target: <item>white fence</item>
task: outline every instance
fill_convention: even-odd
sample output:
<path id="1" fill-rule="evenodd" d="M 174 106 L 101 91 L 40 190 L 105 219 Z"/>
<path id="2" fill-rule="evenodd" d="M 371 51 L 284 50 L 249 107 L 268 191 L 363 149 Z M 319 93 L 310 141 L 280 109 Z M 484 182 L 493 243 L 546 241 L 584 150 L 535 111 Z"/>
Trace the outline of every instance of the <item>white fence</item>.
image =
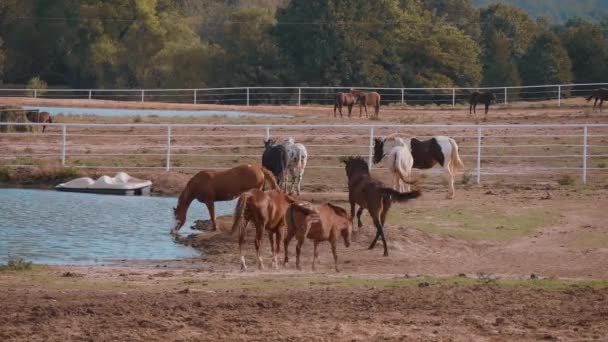
<path id="1" fill-rule="evenodd" d="M 477 183 L 492 176 L 521 177 L 542 181 L 552 176 L 571 176 L 586 184 L 591 174 L 599 181 L 602 175 L 608 175 L 608 124 L 518 125 L 240 125 L 183 124 L 60 124 L 47 124 L 46 133 L 9 131 L 0 134 L 0 165 L 13 167 L 36 166 L 42 163 L 56 163 L 65 166 L 94 169 L 173 170 L 223 169 L 243 163 L 261 161 L 263 140 L 269 136 L 279 140 L 291 136 L 306 145 L 309 151 L 308 179 L 320 184 L 330 181 L 330 171 L 342 168 L 337 157 L 349 155 L 361 155 L 371 158 L 374 138 L 394 133 L 423 138 L 435 135 L 447 135 L 456 139 L 466 168 L 465 172 Z M 0 123 L 0 126 L 41 126 L 33 123 Z"/>
<path id="2" fill-rule="evenodd" d="M 282 105 L 333 104 L 336 92 L 347 91 L 352 87 L 231 87 L 229 88 L 169 89 L 16 89 L 0 89 L 0 97 L 23 97 L 69 99 L 96 99 L 147 102 L 145 101 L 162 102 L 204 104 L 260 105 L 267 104 Z M 396 104 L 421 105 L 430 104 L 455 106 L 462 103 L 468 103 L 468 98 L 473 91 L 491 91 L 496 95 L 498 103 L 506 104 L 517 101 L 544 101 L 553 100 L 556 106 L 561 106 L 563 98 L 589 96 L 593 89 L 608 85 L 608 83 L 595 83 L 591 84 L 577 84 L 543 85 L 512 87 L 450 88 L 429 88 L 353 87 L 363 90 L 380 92 L 383 105 Z"/>

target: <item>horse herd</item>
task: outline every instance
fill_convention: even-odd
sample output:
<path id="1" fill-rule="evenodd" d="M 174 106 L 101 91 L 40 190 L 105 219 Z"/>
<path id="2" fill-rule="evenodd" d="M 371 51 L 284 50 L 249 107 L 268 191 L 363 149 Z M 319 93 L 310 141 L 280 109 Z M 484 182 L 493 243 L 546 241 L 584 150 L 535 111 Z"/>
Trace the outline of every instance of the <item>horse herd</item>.
<path id="1" fill-rule="evenodd" d="M 171 234 L 176 234 L 186 221 L 187 211 L 194 198 L 205 204 L 209 212 L 213 230 L 217 230 L 214 202 L 238 199 L 233 219 L 232 234 L 238 236 L 241 270 L 247 268 L 243 251 L 246 229 L 251 221 L 256 228 L 255 245 L 259 269 L 263 268 L 260 249 L 264 232 L 268 233 L 271 248 L 273 268 L 278 268 L 278 255 L 284 245 L 284 266 L 289 260 L 288 253 L 290 241 L 295 237 L 297 241 L 296 250 L 296 267 L 301 270 L 300 259 L 302 245 L 306 238 L 314 240 L 313 271 L 318 255 L 317 246 L 322 241 L 328 241 L 331 246 L 336 271 L 339 271 L 336 250 L 337 241 L 342 238 L 346 247 L 350 245 L 353 221 L 356 215 L 359 230 L 362 228 L 361 215 L 365 209 L 369 212 L 377 232 L 368 249 L 373 249 L 378 239 L 383 242 L 384 256 L 388 256 L 388 249 L 384 233 L 385 224 L 388 211 L 394 202 L 403 202 L 419 197 L 420 191 L 410 191 L 410 185 L 418 183 L 411 178 L 412 168 L 428 169 L 441 164 L 449 187 L 448 199 L 454 198 L 454 177 L 457 169 L 464 167 L 458 152 L 458 147 L 454 139 L 443 136 L 436 136 L 426 141 L 398 136 L 394 134 L 381 139 L 377 137 L 374 142 L 373 163 L 384 162 L 393 175 L 393 188 L 389 187 L 370 173 L 369 165 L 362 157 L 354 156 L 340 158 L 345 168 L 348 183 L 350 214 L 342 208 L 329 202 L 316 206 L 293 196 L 293 187 L 297 183 L 296 194 L 300 195 L 301 183 L 308 156 L 305 146 L 289 138 L 281 143 L 271 139 L 265 139 L 261 165 L 241 165 L 225 171 L 202 170 L 191 178 L 179 196 L 177 206 L 173 210 L 174 223 L 171 229 Z M 291 178 L 291 187 L 287 190 L 288 179 Z M 267 184 L 270 189 L 264 192 Z"/>

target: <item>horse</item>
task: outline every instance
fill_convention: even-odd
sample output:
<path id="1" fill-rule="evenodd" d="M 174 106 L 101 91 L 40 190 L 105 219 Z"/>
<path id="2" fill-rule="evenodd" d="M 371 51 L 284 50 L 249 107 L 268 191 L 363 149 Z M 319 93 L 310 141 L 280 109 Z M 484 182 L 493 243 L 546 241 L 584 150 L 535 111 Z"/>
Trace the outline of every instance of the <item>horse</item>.
<path id="1" fill-rule="evenodd" d="M 287 164 L 288 158 L 287 151 L 284 145 L 280 144 L 276 144 L 274 140 L 268 139 L 264 141 L 264 147 L 265 149 L 262 156 L 262 166 L 271 171 L 275 177 L 279 186 L 284 187 L 286 190 L 285 173 L 287 168 Z"/>
<path id="2" fill-rule="evenodd" d="M 359 97 L 352 93 L 348 93 L 338 92 L 335 97 L 334 108 L 334 117 L 336 117 L 336 109 L 338 109 L 341 117 L 343 117 L 342 110 L 343 105 L 348 107 L 348 117 L 351 118 L 352 109 L 353 105 L 359 102 Z"/>
<path id="3" fill-rule="evenodd" d="M 379 93 L 375 92 L 363 92 L 355 89 L 351 89 L 350 92 L 358 96 L 358 101 L 360 112 L 360 119 L 362 116 L 362 107 L 365 107 L 366 119 L 368 116 L 368 106 L 373 106 L 375 110 L 375 116 L 378 117 L 379 113 L 381 97 Z"/>
<path id="4" fill-rule="evenodd" d="M 46 112 L 33 111 L 29 111 L 27 112 L 26 113 L 26 117 L 30 122 L 37 123 L 53 123 L 50 113 Z M 45 131 L 46 125 L 42 125 L 42 133 L 46 132 Z"/>
<path id="5" fill-rule="evenodd" d="M 177 207 L 173 208 L 174 223 L 171 229 L 171 234 L 176 234 L 186 221 L 186 215 L 191 202 L 195 199 L 205 204 L 209 212 L 210 217 L 212 221 L 212 230 L 217 230 L 214 202 L 232 200 L 244 192 L 253 189 L 263 189 L 266 182 L 270 183 L 271 189 L 279 189 L 273 174 L 265 168 L 257 165 L 242 165 L 223 171 L 204 170 L 199 172 L 190 179 L 178 198 Z"/>
<path id="6" fill-rule="evenodd" d="M 291 180 L 291 185 L 289 191 L 290 194 L 293 193 L 293 188 L 295 183 L 297 182 L 297 194 L 299 197 L 301 190 L 301 184 L 303 176 L 307 163 L 307 151 L 304 145 L 300 143 L 295 143 L 293 137 L 290 137 L 284 141 L 283 144 L 287 152 L 287 167 Z M 284 183 L 287 184 L 287 178 Z"/>
<path id="7" fill-rule="evenodd" d="M 457 169 L 463 169 L 464 165 L 459 155 L 458 146 L 455 140 L 446 136 L 435 136 L 428 140 L 422 141 L 415 138 L 407 139 L 398 138 L 397 134 L 392 134 L 383 139 L 379 138 L 374 138 L 374 144 L 373 163 L 376 164 L 383 160 L 386 155 L 390 156 L 387 160 L 388 166 L 391 171 L 395 176 L 395 189 L 402 191 L 401 182 L 406 183 L 406 190 L 409 190 L 408 181 L 411 183 L 410 177 L 412 168 L 421 169 L 429 169 L 438 164 L 442 166 L 444 171 L 444 177 L 448 183 L 449 192 L 447 198 L 452 200 L 455 196 L 454 179 Z M 395 146 L 404 146 L 408 148 L 412 157 L 412 164 L 407 161 L 398 163 L 399 160 L 395 152 Z M 405 156 L 401 159 L 407 159 Z"/>
<path id="8" fill-rule="evenodd" d="M 600 114 L 602 110 L 602 106 L 604 101 L 608 101 L 608 89 L 606 88 L 600 88 L 593 90 L 591 96 L 590 96 L 586 99 L 588 103 L 591 99 L 595 99 L 593 109 L 595 110 L 596 106 L 599 100 L 599 106 Z"/>
<path id="9" fill-rule="evenodd" d="M 287 235 L 284 242 L 284 252 L 285 254 L 284 265 L 288 263 L 288 247 L 291 240 L 295 236 L 297 240 L 296 251 L 296 266 L 298 270 L 301 270 L 300 262 L 301 248 L 306 237 L 314 241 L 314 253 L 312 266 L 312 270 L 315 271 L 316 260 L 318 257 L 318 244 L 322 241 L 328 241 L 331 246 L 336 272 L 339 272 L 336 247 L 339 236 L 342 236 L 345 245 L 348 249 L 350 245 L 352 230 L 352 220 L 344 209 L 328 202 L 316 208 L 310 203 L 306 202 L 298 202 L 290 205 L 286 213 L 287 231 Z"/>
<path id="10" fill-rule="evenodd" d="M 363 226 L 360 218 L 364 209 L 367 209 L 372 218 L 376 231 L 376 235 L 368 249 L 373 249 L 378 239 L 382 239 L 384 250 L 384 256 L 388 256 L 388 249 L 384 235 L 384 227 L 387 214 L 393 202 L 405 202 L 411 199 L 417 198 L 421 195 L 420 191 L 404 192 L 399 192 L 384 185 L 381 181 L 374 178 L 370 173 L 368 165 L 361 156 L 342 158 L 341 161 L 345 164 L 345 168 L 348 180 L 349 200 L 351 212 L 351 218 L 354 218 L 355 210 L 355 205 L 359 205 L 359 210 L 357 211 L 358 227 L 359 229 Z"/>
<path id="11" fill-rule="evenodd" d="M 260 252 L 261 241 L 264 230 L 268 231 L 273 259 L 273 267 L 278 270 L 278 255 L 280 248 L 285 236 L 285 225 L 284 218 L 289 205 L 296 201 L 288 195 L 278 190 L 262 191 L 257 189 L 253 189 L 244 193 L 240 196 L 235 210 L 232 231 L 233 235 L 238 232 L 238 237 L 241 267 L 243 271 L 247 269 L 242 249 L 247 225 L 251 220 L 256 228 L 255 245 L 259 270 L 264 268 Z M 244 218 L 245 224 L 241 223 Z"/>
<path id="12" fill-rule="evenodd" d="M 481 93 L 476 91 L 471 94 L 469 100 L 470 107 L 469 110 L 469 115 L 474 113 L 476 116 L 476 107 L 478 103 L 483 103 L 485 106 L 485 112 L 484 116 L 488 114 L 490 103 L 496 103 L 496 96 L 491 92 L 485 92 Z"/>

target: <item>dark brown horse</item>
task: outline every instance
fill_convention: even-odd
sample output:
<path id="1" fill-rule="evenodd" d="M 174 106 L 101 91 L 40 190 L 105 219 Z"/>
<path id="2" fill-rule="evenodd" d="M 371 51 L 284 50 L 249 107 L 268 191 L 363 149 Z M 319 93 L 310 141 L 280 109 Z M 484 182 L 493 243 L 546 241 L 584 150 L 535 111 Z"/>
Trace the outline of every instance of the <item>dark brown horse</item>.
<path id="1" fill-rule="evenodd" d="M 173 208 L 175 221 L 171 231 L 172 234 L 176 234 L 186 221 L 186 215 L 191 202 L 195 199 L 205 204 L 209 212 L 213 225 L 213 230 L 217 230 L 217 228 L 214 205 L 214 201 L 228 201 L 234 199 L 244 192 L 253 189 L 263 189 L 266 182 L 270 183 L 272 189 L 279 189 L 273 174 L 265 168 L 255 165 L 241 165 L 231 169 L 220 171 L 205 170 L 201 171 L 191 178 L 182 192 L 179 197 L 177 207 Z"/>
<path id="2" fill-rule="evenodd" d="M 287 228 L 287 233 L 284 250 L 285 255 L 284 264 L 288 264 L 288 247 L 291 239 L 295 236 L 297 240 L 296 251 L 296 268 L 301 271 L 300 261 L 301 249 L 303 243 L 306 238 L 314 240 L 314 250 L 312 268 L 315 272 L 316 259 L 318 258 L 318 244 L 322 241 L 329 241 L 334 259 L 336 272 L 339 272 L 337 252 L 337 239 L 342 236 L 345 246 L 349 248 L 352 231 L 352 220 L 347 214 L 346 210 L 338 206 L 328 203 L 323 204 L 316 208 L 310 203 L 306 202 L 299 202 L 291 205 L 288 209 L 286 214 Z"/>
<path id="3" fill-rule="evenodd" d="M 360 112 L 360 119 L 362 116 L 362 107 L 365 108 L 366 118 L 368 117 L 368 106 L 372 106 L 375 111 L 375 116 L 378 117 L 379 113 L 381 97 L 379 93 L 375 92 L 364 92 L 357 90 L 351 89 L 351 93 L 355 94 L 359 96 L 359 101 L 358 101 Z"/>
<path id="4" fill-rule="evenodd" d="M 335 97 L 334 110 L 334 117 L 336 117 L 336 109 L 338 109 L 341 117 L 343 117 L 342 110 L 343 105 L 348 107 L 348 117 L 351 117 L 352 109 L 353 105 L 359 102 L 359 96 L 352 93 L 348 93 L 338 92 Z"/>
<path id="5" fill-rule="evenodd" d="M 268 232 L 273 258 L 273 266 L 278 269 L 278 256 L 281 244 L 284 240 L 286 228 L 285 223 L 285 214 L 290 204 L 296 201 L 288 195 L 277 190 L 263 191 L 257 189 L 253 189 L 242 194 L 239 198 L 235 211 L 232 232 L 234 234 L 238 232 L 239 249 L 242 271 L 247 269 L 244 256 L 242 250 L 242 246 L 244 242 L 246 228 L 249 222 L 253 222 L 256 229 L 255 241 L 255 245 L 259 268 L 263 270 L 263 264 L 260 252 L 262 237 L 265 230 Z M 246 221 L 242 224 L 243 219 Z"/>
<path id="6" fill-rule="evenodd" d="M 373 249 L 379 237 L 382 239 L 384 250 L 384 256 L 388 256 L 388 250 L 383 231 L 387 214 L 393 202 L 404 202 L 410 199 L 416 198 L 421 195 L 419 191 L 407 192 L 402 193 L 385 186 L 382 182 L 371 176 L 367 162 L 361 157 L 348 157 L 341 160 L 347 166 L 345 167 L 348 179 L 349 196 L 349 200 L 351 208 L 351 218 L 354 217 L 356 203 L 361 208 L 357 211 L 358 227 L 362 228 L 361 216 L 363 209 L 367 209 L 371 216 L 376 229 L 376 235 L 368 249 Z"/>
<path id="7" fill-rule="evenodd" d="M 600 114 L 602 110 L 602 106 L 604 101 L 608 101 L 608 89 L 606 88 L 600 88 L 593 90 L 591 96 L 590 96 L 586 99 L 588 103 L 591 99 L 595 99 L 593 109 L 595 109 L 599 100 L 599 106 Z"/>
<path id="8" fill-rule="evenodd" d="M 37 123 L 53 123 L 50 113 L 46 112 L 33 111 L 29 111 L 27 112 L 26 113 L 26 117 L 30 122 Z M 46 125 L 42 125 L 42 131 L 44 134 L 46 126 Z"/>
<path id="9" fill-rule="evenodd" d="M 470 107 L 469 114 L 476 114 L 476 107 L 479 102 L 485 105 L 485 115 L 487 115 L 491 104 L 496 102 L 496 96 L 491 92 L 473 92 L 469 99 Z"/>

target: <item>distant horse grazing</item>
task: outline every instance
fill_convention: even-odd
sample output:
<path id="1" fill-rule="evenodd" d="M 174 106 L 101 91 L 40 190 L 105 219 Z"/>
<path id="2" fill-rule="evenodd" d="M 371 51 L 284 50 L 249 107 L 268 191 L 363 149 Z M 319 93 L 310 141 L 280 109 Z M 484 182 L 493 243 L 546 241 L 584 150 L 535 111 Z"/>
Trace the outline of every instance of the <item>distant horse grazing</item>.
<path id="1" fill-rule="evenodd" d="M 479 102 L 485 105 L 485 115 L 489 114 L 488 113 L 490 104 L 496 102 L 496 96 L 491 92 L 482 92 L 484 93 L 477 92 L 473 92 L 470 97 L 469 101 L 470 105 L 469 115 L 474 113 L 476 116 L 476 107 Z"/>
<path id="2" fill-rule="evenodd" d="M 602 106 L 604 101 L 608 101 L 608 89 L 606 88 L 600 88 L 593 90 L 591 96 L 590 96 L 586 99 L 588 103 L 591 99 L 595 99 L 593 109 L 595 109 L 598 102 L 599 100 L 599 106 L 600 114 L 602 110 Z"/>
<path id="3" fill-rule="evenodd" d="M 247 269 L 244 256 L 242 250 L 246 230 L 249 220 L 253 222 L 256 229 L 255 244 L 259 269 L 263 269 L 263 263 L 260 254 L 260 247 L 264 230 L 268 231 L 273 259 L 273 265 L 276 270 L 278 267 L 278 256 L 281 244 L 284 240 L 286 228 L 284 219 L 287 209 L 291 203 L 294 203 L 294 199 L 284 193 L 277 190 L 263 191 L 255 189 L 243 193 L 239 198 L 235 211 L 232 232 L 234 234 L 238 232 L 239 249 L 242 271 Z M 241 224 L 244 217 L 245 223 Z"/>
<path id="4" fill-rule="evenodd" d="M 26 113 L 26 117 L 30 122 L 37 123 L 53 123 L 50 113 L 46 112 L 33 111 L 29 111 L 27 112 Z M 44 134 L 46 126 L 46 125 L 42 125 L 42 131 Z"/>
<path id="5" fill-rule="evenodd" d="M 338 109 L 341 117 L 343 117 L 342 112 L 342 107 L 347 105 L 348 109 L 348 117 L 351 117 L 352 109 L 353 105 L 357 103 L 359 100 L 358 96 L 352 93 L 348 93 L 338 92 L 335 97 L 334 108 L 334 117 L 336 117 L 336 109 Z"/>
<path id="6" fill-rule="evenodd" d="M 262 156 L 262 166 L 271 171 L 275 177 L 279 186 L 286 188 L 285 175 L 287 168 L 288 156 L 287 151 L 284 145 L 280 144 L 276 144 L 274 140 L 269 139 L 264 141 L 264 145 L 265 149 Z"/>
<path id="7" fill-rule="evenodd" d="M 372 106 L 375 110 L 375 116 L 378 117 L 379 113 L 381 97 L 379 93 L 375 92 L 364 92 L 357 90 L 351 89 L 351 93 L 358 95 L 359 99 L 358 103 L 360 111 L 360 119 L 362 115 L 362 107 L 365 107 L 366 119 L 368 116 L 368 106 Z"/>
<path id="8" fill-rule="evenodd" d="M 176 234 L 186 221 L 186 215 L 191 202 L 195 199 L 205 204 L 208 210 L 213 226 L 213 230 L 217 230 L 216 219 L 214 205 L 214 201 L 226 201 L 234 199 L 244 192 L 253 189 L 263 189 L 266 182 L 270 183 L 272 189 L 279 189 L 279 188 L 272 173 L 265 168 L 255 165 L 241 165 L 231 169 L 220 171 L 205 170 L 201 171 L 191 178 L 182 192 L 179 197 L 177 207 L 173 208 L 174 220 L 173 226 L 171 230 L 171 234 Z"/>
<path id="9" fill-rule="evenodd" d="M 303 176 L 307 163 L 307 151 L 304 145 L 300 143 L 296 143 L 292 137 L 290 137 L 284 141 L 283 144 L 287 152 L 287 167 L 291 180 L 291 185 L 289 191 L 290 194 L 293 193 L 293 188 L 295 183 L 297 183 L 297 194 L 299 197 L 301 190 L 301 184 Z M 287 178 L 284 182 L 287 183 Z M 285 188 L 286 192 L 288 190 Z"/>
<path id="10" fill-rule="evenodd" d="M 412 168 L 423 169 L 429 169 L 438 164 L 442 166 L 444 170 L 444 177 L 448 183 L 449 190 L 448 199 L 454 198 L 455 194 L 454 183 L 454 179 L 457 169 L 464 168 L 463 162 L 460 158 L 458 150 L 458 146 L 455 140 L 446 136 L 436 136 L 428 140 L 422 141 L 415 138 L 407 139 L 400 138 L 395 133 L 383 139 L 378 138 L 374 139 L 374 149 L 373 162 L 376 164 L 383 160 L 384 156 L 388 156 L 387 161 L 388 167 L 394 175 L 398 173 L 395 177 L 395 189 L 402 191 L 401 182 L 406 183 L 405 189 L 409 190 L 407 183 L 410 180 Z M 413 160 L 411 165 L 406 157 L 402 157 L 405 161 L 399 162 L 394 146 L 398 146 L 402 144 L 407 147 L 411 153 Z"/>
<path id="11" fill-rule="evenodd" d="M 356 203 L 361 207 L 357 210 L 358 227 L 362 228 L 361 216 L 363 209 L 367 209 L 371 216 L 376 229 L 376 235 L 368 249 L 373 249 L 379 237 L 382 239 L 384 250 L 384 256 L 388 256 L 388 249 L 383 231 L 387 214 L 393 202 L 404 202 L 411 199 L 419 197 L 421 195 L 419 191 L 407 192 L 402 193 L 387 187 L 380 181 L 371 176 L 368 165 L 362 157 L 350 157 L 341 159 L 345 166 L 348 179 L 349 199 L 351 210 L 351 218 L 354 217 Z"/>
<path id="12" fill-rule="evenodd" d="M 349 248 L 352 231 L 352 220 L 347 214 L 346 210 L 338 206 L 328 203 L 323 204 L 316 208 L 311 204 L 307 202 L 298 202 L 290 205 L 286 213 L 287 233 L 284 244 L 284 251 L 285 255 L 284 264 L 288 264 L 288 247 L 291 240 L 295 235 L 297 240 L 296 251 L 296 266 L 298 270 L 301 270 L 300 262 L 301 248 L 306 238 L 314 240 L 314 252 L 313 257 L 312 270 L 315 271 L 316 260 L 318 257 L 318 244 L 322 241 L 329 241 L 334 259 L 336 273 L 339 272 L 337 252 L 336 247 L 339 236 L 342 236 L 345 246 Z"/>

